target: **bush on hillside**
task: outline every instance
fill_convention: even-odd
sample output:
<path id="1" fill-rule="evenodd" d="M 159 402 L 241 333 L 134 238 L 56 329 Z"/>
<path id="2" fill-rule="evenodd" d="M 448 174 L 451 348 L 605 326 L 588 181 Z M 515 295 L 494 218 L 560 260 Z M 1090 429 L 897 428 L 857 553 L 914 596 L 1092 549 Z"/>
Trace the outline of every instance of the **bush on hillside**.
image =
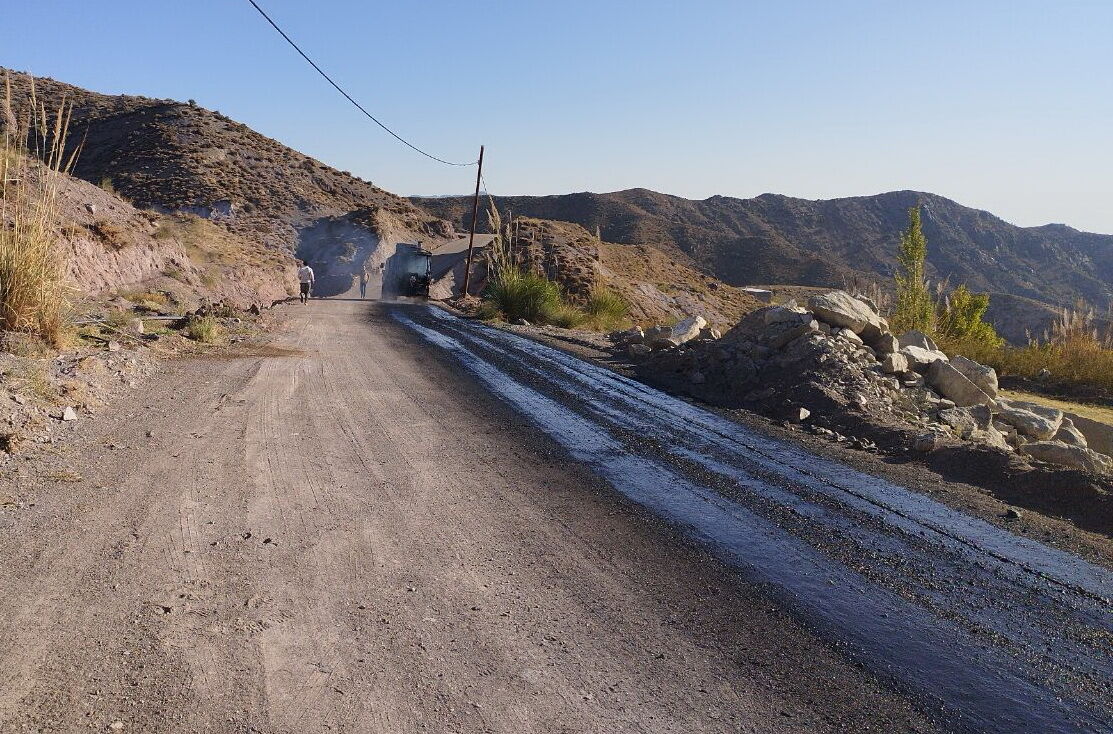
<path id="1" fill-rule="evenodd" d="M 513 268 L 506 268 L 490 284 L 483 295 L 485 306 L 484 314 L 488 317 L 496 317 L 513 322 L 521 318 L 533 323 L 549 323 L 549 319 L 565 305 L 558 284 L 540 275 Z"/>
<path id="2" fill-rule="evenodd" d="M 587 318 L 593 327 L 600 330 L 611 330 L 622 324 L 628 316 L 629 306 L 623 298 L 613 291 L 604 287 L 596 287 L 589 296 L 583 308 Z"/>

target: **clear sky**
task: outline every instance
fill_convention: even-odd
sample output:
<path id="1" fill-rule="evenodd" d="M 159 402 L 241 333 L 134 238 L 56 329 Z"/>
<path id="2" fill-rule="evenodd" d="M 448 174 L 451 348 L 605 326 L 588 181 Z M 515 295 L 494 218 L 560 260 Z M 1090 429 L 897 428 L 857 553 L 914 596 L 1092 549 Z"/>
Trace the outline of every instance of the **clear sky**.
<path id="1" fill-rule="evenodd" d="M 817 199 L 904 189 L 930 190 L 1025 225 L 1057 222 L 1113 234 L 1113 2 L 1106 0 L 839 1 L 649 0 L 474 1 L 258 0 L 299 43 L 376 115 L 424 148 L 450 159 L 474 159 L 480 142 L 488 146 L 486 181 L 494 194 L 545 194 L 644 187 L 697 199 L 716 194 L 744 197 L 771 192 Z M 400 194 L 462 193 L 474 186 L 471 169 L 446 168 L 416 155 L 375 127 L 321 80 L 243 0 L 164 1 L 4 0 L 0 10 L 0 64 L 101 91 L 196 100 L 300 150 Z"/>

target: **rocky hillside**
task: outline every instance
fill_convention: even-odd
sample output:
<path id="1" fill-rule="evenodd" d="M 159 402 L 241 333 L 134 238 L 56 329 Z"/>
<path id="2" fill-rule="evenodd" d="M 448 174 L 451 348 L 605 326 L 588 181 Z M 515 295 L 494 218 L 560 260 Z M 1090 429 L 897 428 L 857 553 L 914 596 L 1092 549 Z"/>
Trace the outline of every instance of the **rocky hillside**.
<path id="1" fill-rule="evenodd" d="M 1113 236 L 1084 233 L 1062 225 L 1027 228 L 1014 226 L 987 212 L 972 209 L 934 194 L 904 191 L 871 196 L 817 201 L 767 194 L 749 200 L 718 196 L 696 201 L 640 189 L 602 194 L 587 193 L 540 197 L 495 197 L 500 209 L 519 215 L 575 222 L 615 243 L 651 245 L 730 284 L 783 283 L 829 287 L 842 285 L 864 274 L 887 282 L 893 272 L 899 233 L 906 225 L 908 207 L 923 204 L 923 227 L 929 242 L 929 275 L 933 280 L 967 284 L 975 290 L 1005 293 L 1055 305 L 1070 305 L 1080 297 L 1102 310 L 1113 306 Z M 466 198 L 413 198 L 428 211 L 460 225 L 470 220 Z"/>
<path id="2" fill-rule="evenodd" d="M 747 406 L 777 417 L 812 426 L 830 436 L 835 429 L 873 436 L 857 442 L 864 448 L 876 448 L 875 440 L 897 455 L 910 449 L 927 454 L 961 441 L 973 442 L 998 454 L 982 468 L 1008 461 L 1014 453 L 1038 462 L 1106 476 L 1113 474 L 1111 427 L 1043 405 L 1000 397 L 996 371 L 962 356 L 947 357 L 926 335 L 911 331 L 897 337 L 871 305 L 840 290 L 812 295 L 804 307 L 794 301 L 753 311 L 720 339 L 693 330 L 678 339 L 676 333 L 635 329 L 611 335 L 653 380 L 663 381 L 707 401 L 730 407 Z"/>
<path id="3" fill-rule="evenodd" d="M 362 261 L 335 262 L 335 252 L 349 252 L 352 239 L 362 240 L 355 246 L 367 258 L 383 243 L 448 235 L 448 225 L 406 201 L 350 174 L 329 167 L 220 114 L 189 102 L 100 94 L 49 79 L 34 79 L 38 97 L 53 109 L 64 99 L 74 104 L 71 142 L 84 141 L 74 174 L 118 194 L 144 209 L 192 214 L 217 223 L 230 232 L 273 250 L 297 254 L 319 263 L 323 270 L 357 270 Z M 29 76 L 10 71 L 15 106 L 26 105 L 32 83 Z"/>
<path id="4" fill-rule="evenodd" d="M 586 297 L 595 287 L 604 287 L 616 292 L 630 305 L 630 317 L 637 323 L 671 322 L 693 314 L 703 315 L 713 326 L 725 328 L 733 324 L 745 314 L 759 306 L 758 302 L 738 288 L 727 285 L 654 248 L 622 245 L 600 241 L 581 227 L 567 222 L 521 218 L 515 220 L 512 250 L 520 261 L 560 283 L 565 292 L 574 299 Z"/>
<path id="5" fill-rule="evenodd" d="M 205 301 L 224 301 L 241 309 L 286 298 L 293 285 L 293 258 L 285 253 L 258 247 L 254 242 L 193 215 L 162 213 L 135 208 L 131 203 L 78 178 L 62 174 L 47 174 L 39 164 L 24 159 L 15 170 L 21 178 L 39 182 L 44 175 L 52 175 L 55 205 L 51 208 L 53 232 L 66 269 L 66 279 L 77 302 L 91 307 L 120 295 L 145 294 L 175 312 L 193 309 Z"/>

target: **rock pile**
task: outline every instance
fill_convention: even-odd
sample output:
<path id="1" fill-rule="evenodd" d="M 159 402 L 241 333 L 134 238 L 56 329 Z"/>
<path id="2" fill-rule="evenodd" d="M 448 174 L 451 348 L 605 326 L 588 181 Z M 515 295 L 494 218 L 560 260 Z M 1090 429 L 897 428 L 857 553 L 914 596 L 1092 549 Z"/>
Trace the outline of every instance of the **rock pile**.
<path id="1" fill-rule="evenodd" d="M 637 329 L 612 335 L 615 342 L 655 372 L 685 382 L 688 392 L 725 405 L 744 405 L 796 422 L 822 423 L 853 413 L 856 422 L 898 428 L 912 436 L 907 445 L 917 451 L 930 451 L 955 440 L 972 441 L 1040 461 L 1097 473 L 1113 473 L 1113 458 L 1090 449 L 1085 435 L 1062 411 L 1037 404 L 999 398 L 996 371 L 960 355 L 949 359 L 927 335 L 915 331 L 896 336 L 870 303 L 839 290 L 810 297 L 805 307 L 793 301 L 755 310 L 721 338 L 705 329 L 698 316 L 670 328 Z"/>
<path id="2" fill-rule="evenodd" d="M 721 338 L 718 330 L 709 327 L 707 321 L 701 316 L 697 315 L 682 320 L 672 326 L 657 325 L 644 330 L 640 327 L 614 333 L 610 335 L 613 342 L 622 347 L 633 357 L 642 357 L 654 351 L 677 347 L 697 339 L 709 340 Z"/>

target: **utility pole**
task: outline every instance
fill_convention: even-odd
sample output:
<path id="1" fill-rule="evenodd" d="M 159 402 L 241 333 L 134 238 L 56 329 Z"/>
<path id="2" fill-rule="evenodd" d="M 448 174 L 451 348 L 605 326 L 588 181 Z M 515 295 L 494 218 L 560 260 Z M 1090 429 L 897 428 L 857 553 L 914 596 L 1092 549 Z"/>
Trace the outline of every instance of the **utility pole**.
<path id="1" fill-rule="evenodd" d="M 463 287 L 463 295 L 467 296 L 469 292 L 471 274 L 474 252 L 474 238 L 477 225 L 480 185 L 482 177 L 482 169 L 484 153 L 484 146 L 481 145 L 479 157 L 475 192 L 473 202 L 473 216 L 471 228 Z"/>

